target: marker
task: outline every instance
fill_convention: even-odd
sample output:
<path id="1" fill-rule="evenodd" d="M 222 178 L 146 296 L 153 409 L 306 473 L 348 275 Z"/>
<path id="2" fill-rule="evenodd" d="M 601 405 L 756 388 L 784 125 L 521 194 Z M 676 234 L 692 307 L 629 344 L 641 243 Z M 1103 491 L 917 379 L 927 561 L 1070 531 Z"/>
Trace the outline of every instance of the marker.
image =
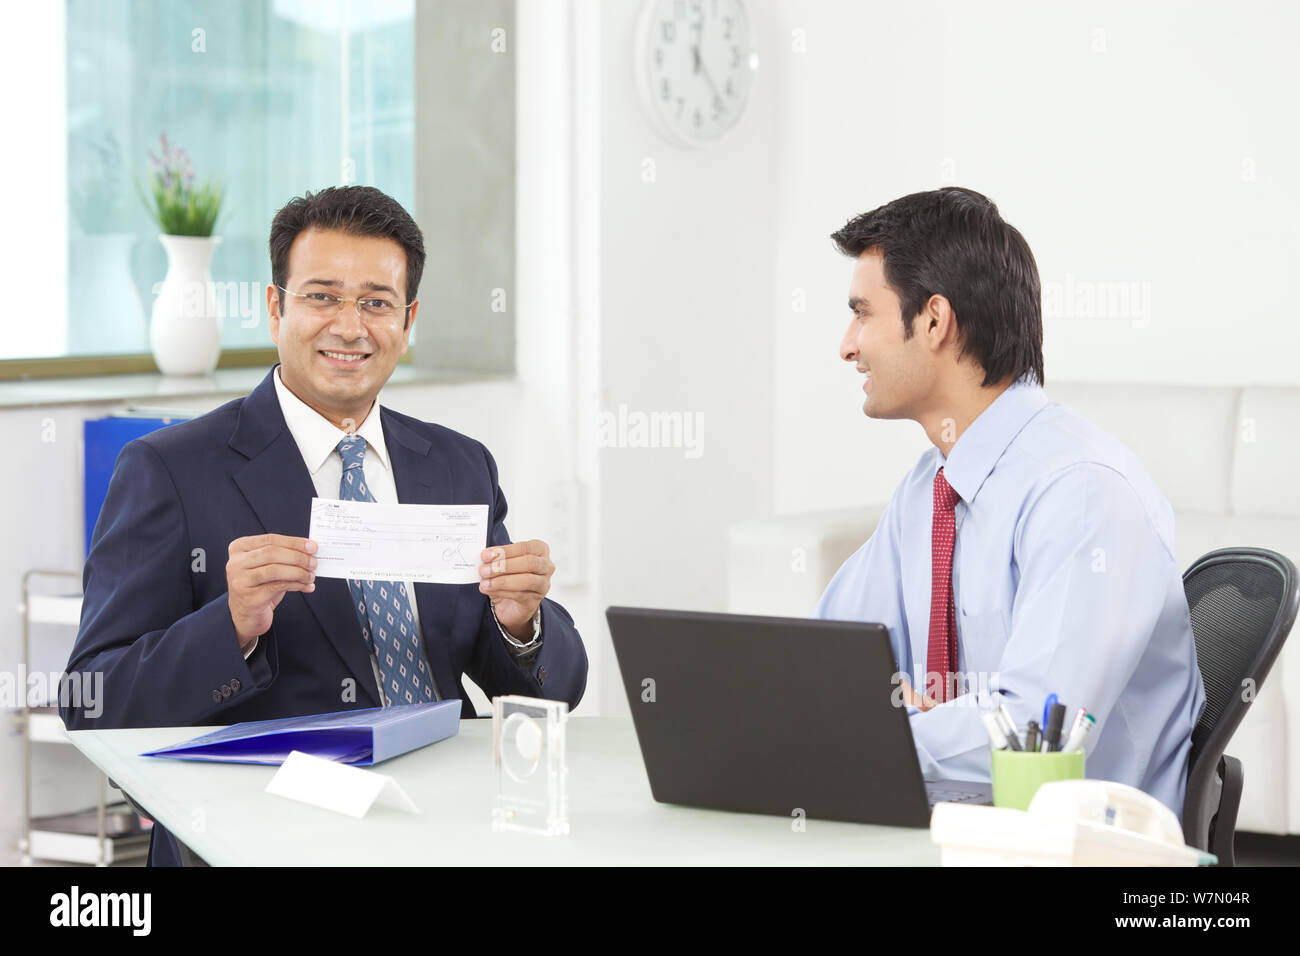
<path id="1" fill-rule="evenodd" d="M 1004 750 L 1009 749 L 1006 736 L 1002 731 L 996 712 L 991 710 L 983 711 L 981 716 L 989 735 L 992 750 Z"/>
<path id="2" fill-rule="evenodd" d="M 1024 751 L 1013 723 L 1004 708 L 1000 706 L 994 715 L 998 721 L 1008 749 L 1015 751 Z"/>
<path id="3" fill-rule="evenodd" d="M 1025 737 L 1025 750 L 1031 752 L 1037 752 L 1039 749 L 1039 725 L 1036 721 L 1030 720 L 1027 725 Z"/>
<path id="4" fill-rule="evenodd" d="M 1081 707 L 1076 712 L 1074 719 L 1066 736 L 1067 741 L 1071 738 L 1082 724 L 1085 717 L 1088 713 L 1087 708 Z"/>
<path id="5" fill-rule="evenodd" d="M 1044 737 L 1048 751 L 1055 752 L 1060 750 L 1061 740 L 1061 731 L 1066 711 L 1066 706 L 1058 702 L 1053 704 L 1045 730 Z"/>
<path id="6" fill-rule="evenodd" d="M 1081 725 L 1072 732 L 1063 749 L 1071 752 L 1083 749 L 1084 742 L 1088 734 L 1092 729 L 1095 724 L 1095 718 L 1090 714 L 1086 714 Z"/>
<path id="7" fill-rule="evenodd" d="M 1040 727 L 1046 727 L 1048 723 L 1052 706 L 1058 702 L 1058 696 L 1054 693 L 1050 693 L 1045 700 Z"/>
<path id="8" fill-rule="evenodd" d="M 1005 729 L 1009 730 L 1009 732 L 1018 736 L 1018 729 L 1008 710 L 1003 703 L 996 708 Z"/>

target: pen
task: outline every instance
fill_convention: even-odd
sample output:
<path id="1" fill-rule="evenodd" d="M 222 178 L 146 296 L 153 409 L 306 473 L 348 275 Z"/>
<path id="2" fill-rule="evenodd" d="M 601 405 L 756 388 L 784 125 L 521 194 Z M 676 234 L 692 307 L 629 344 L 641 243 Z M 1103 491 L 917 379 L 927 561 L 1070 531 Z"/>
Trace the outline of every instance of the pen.
<path id="1" fill-rule="evenodd" d="M 999 704 L 997 710 L 1004 727 L 1011 733 L 1018 736 L 1018 729 L 1008 710 L 1004 704 Z"/>
<path id="2" fill-rule="evenodd" d="M 1088 712 L 1086 708 L 1080 707 L 1077 711 L 1066 738 L 1067 741 L 1072 738 L 1082 723 Z"/>
<path id="3" fill-rule="evenodd" d="M 1054 693 L 1049 693 L 1044 703 L 1042 716 L 1040 727 L 1045 728 L 1048 723 L 1052 706 L 1058 702 L 1058 696 Z"/>
<path id="4" fill-rule="evenodd" d="M 1007 746 L 1007 749 L 1014 751 L 1024 751 L 1017 734 L 1014 730 L 1008 730 L 1005 737 Z"/>
<path id="5" fill-rule="evenodd" d="M 1020 741 L 1015 727 L 1004 707 L 1000 706 L 995 713 L 1007 745 L 1007 749 L 1015 751 L 1024 751 Z"/>
<path id="6" fill-rule="evenodd" d="M 1037 752 L 1039 749 L 1039 725 L 1036 721 L 1030 720 L 1027 725 L 1025 737 L 1025 750 L 1031 752 Z"/>
<path id="7" fill-rule="evenodd" d="M 1045 728 L 1044 737 L 1047 745 L 1046 749 L 1053 752 L 1061 750 L 1061 731 L 1066 711 L 1066 706 L 1058 702 L 1053 704 L 1047 724 Z"/>
<path id="8" fill-rule="evenodd" d="M 1082 750 L 1084 741 L 1095 724 L 1095 718 L 1090 714 L 1086 714 L 1081 723 L 1071 734 L 1067 741 L 1064 749 L 1068 751 Z"/>
<path id="9" fill-rule="evenodd" d="M 1007 739 L 1000 726 L 996 712 L 988 709 L 981 714 L 982 718 L 988 732 L 993 750 L 1004 750 L 1009 749 Z"/>

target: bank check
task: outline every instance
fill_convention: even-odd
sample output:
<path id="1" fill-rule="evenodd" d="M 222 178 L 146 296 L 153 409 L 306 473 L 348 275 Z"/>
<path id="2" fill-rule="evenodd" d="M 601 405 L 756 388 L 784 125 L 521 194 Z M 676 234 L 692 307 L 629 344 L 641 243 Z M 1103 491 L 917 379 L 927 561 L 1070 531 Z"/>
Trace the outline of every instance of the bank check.
<path id="1" fill-rule="evenodd" d="M 450 505 L 396 504 L 312 498 L 309 538 L 318 544 L 316 576 L 322 577 L 460 584 L 478 583 L 480 552 L 486 547 L 488 505 Z"/>

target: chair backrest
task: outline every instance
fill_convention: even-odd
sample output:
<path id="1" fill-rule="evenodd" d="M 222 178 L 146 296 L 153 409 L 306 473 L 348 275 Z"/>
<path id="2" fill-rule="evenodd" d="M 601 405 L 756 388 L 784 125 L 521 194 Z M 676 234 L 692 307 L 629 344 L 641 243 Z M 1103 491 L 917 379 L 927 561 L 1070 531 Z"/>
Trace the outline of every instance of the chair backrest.
<path id="1" fill-rule="evenodd" d="M 1182 575 L 1207 703 L 1193 732 L 1184 815 L 1184 832 L 1198 836 L 1193 842 L 1203 847 L 1210 819 L 1217 807 L 1215 776 L 1222 753 L 1279 653 L 1295 621 L 1300 600 L 1296 566 L 1286 557 L 1265 549 L 1240 547 L 1216 550 L 1201 557 Z"/>

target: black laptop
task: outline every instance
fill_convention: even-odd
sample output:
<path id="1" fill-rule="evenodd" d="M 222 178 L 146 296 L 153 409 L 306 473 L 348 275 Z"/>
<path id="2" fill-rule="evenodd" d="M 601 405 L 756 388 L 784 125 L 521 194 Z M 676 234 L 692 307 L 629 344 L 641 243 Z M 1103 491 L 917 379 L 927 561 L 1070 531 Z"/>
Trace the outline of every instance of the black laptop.
<path id="1" fill-rule="evenodd" d="M 886 626 L 875 624 L 617 607 L 608 608 L 607 618 L 653 796 L 659 802 L 743 812 L 904 826 L 928 827 L 931 806 L 940 800 L 991 804 L 989 784 L 923 780 L 905 707 L 896 706 L 895 663 Z"/>

